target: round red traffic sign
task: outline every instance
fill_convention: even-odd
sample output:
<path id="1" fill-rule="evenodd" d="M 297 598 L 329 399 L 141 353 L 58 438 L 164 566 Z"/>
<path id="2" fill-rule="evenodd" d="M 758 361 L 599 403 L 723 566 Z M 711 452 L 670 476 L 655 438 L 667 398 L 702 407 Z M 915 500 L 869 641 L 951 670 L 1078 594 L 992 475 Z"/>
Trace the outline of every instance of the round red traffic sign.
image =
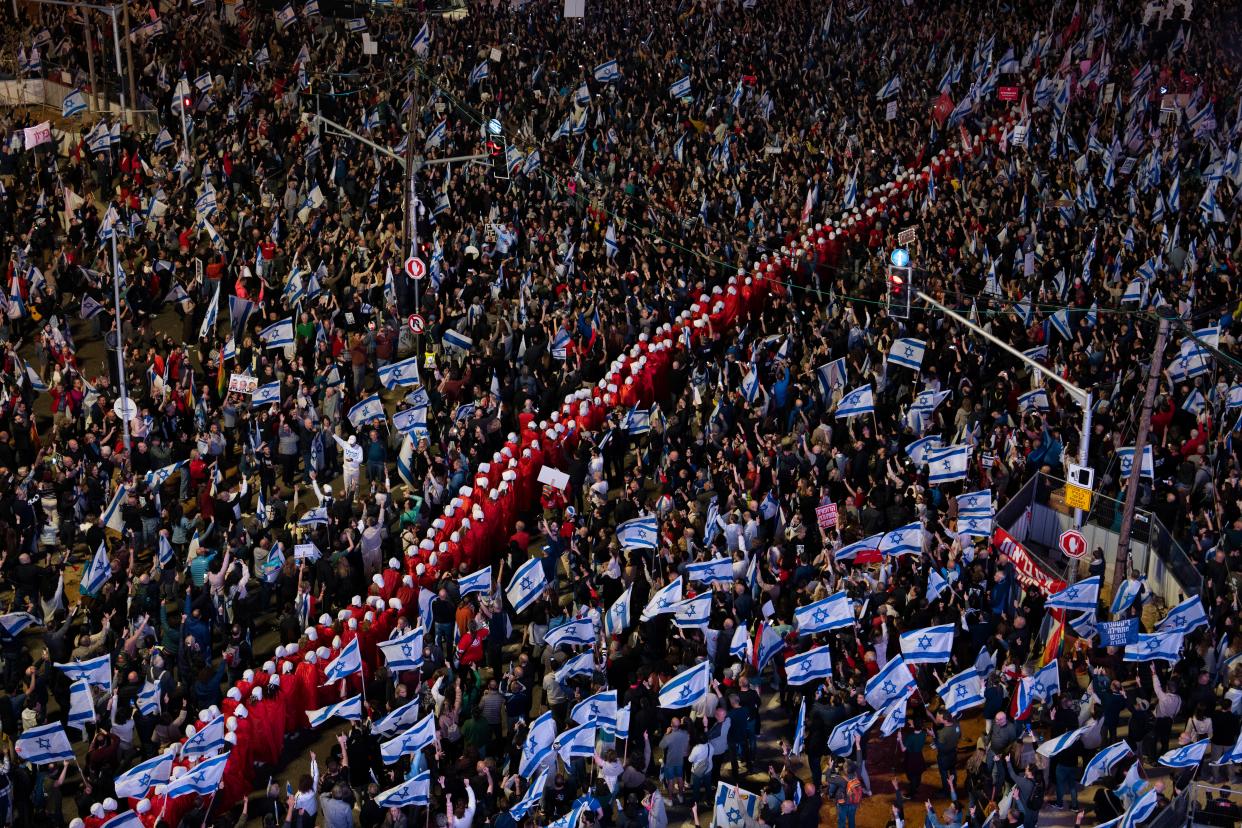
<path id="1" fill-rule="evenodd" d="M 426 274 L 426 265 L 418 256 L 412 256 L 406 259 L 404 267 L 406 274 L 411 278 L 417 281 L 422 279 Z"/>
<path id="2" fill-rule="evenodd" d="M 422 334 L 425 330 L 425 320 L 420 314 L 411 314 L 408 319 L 408 324 L 412 332 L 416 334 Z"/>
<path id="3" fill-rule="evenodd" d="M 1071 529 L 1061 533 L 1058 543 L 1059 549 L 1067 556 L 1076 559 L 1083 557 L 1087 551 L 1087 543 L 1083 534 L 1077 530 Z"/>

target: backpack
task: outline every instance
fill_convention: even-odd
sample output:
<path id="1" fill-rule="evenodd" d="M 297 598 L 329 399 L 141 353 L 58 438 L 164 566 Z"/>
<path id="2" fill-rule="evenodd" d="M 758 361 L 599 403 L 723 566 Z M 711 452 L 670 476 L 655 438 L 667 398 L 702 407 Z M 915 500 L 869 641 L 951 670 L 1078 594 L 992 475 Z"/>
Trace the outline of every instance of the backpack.
<path id="1" fill-rule="evenodd" d="M 857 777 L 847 780 L 845 788 L 845 803 L 852 805 L 859 805 L 863 799 L 863 785 Z"/>

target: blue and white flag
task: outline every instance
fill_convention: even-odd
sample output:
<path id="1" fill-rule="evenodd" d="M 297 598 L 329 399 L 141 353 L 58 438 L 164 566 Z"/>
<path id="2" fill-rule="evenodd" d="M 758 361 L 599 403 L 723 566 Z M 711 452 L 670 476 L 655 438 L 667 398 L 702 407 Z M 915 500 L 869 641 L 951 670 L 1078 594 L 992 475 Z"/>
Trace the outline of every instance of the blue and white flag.
<path id="1" fill-rule="evenodd" d="M 385 388 L 392 389 L 420 384 L 420 377 L 418 365 L 418 354 L 406 359 L 380 367 L 377 372 L 380 382 Z"/>
<path id="2" fill-rule="evenodd" d="M 294 329 L 292 317 L 288 317 L 270 325 L 260 332 L 259 337 L 267 348 L 285 347 L 294 344 Z"/>
<path id="3" fill-rule="evenodd" d="M 146 716 L 157 716 L 161 711 L 162 704 L 161 699 L 162 694 L 159 684 L 146 680 L 136 699 L 136 705 L 140 714 Z"/>
<path id="4" fill-rule="evenodd" d="M 491 567 L 488 566 L 476 572 L 458 579 L 459 595 L 463 597 L 475 593 L 490 594 L 492 589 Z"/>
<path id="5" fill-rule="evenodd" d="M 713 817 L 711 823 L 718 828 L 752 828 L 759 824 L 759 815 L 763 802 L 763 798 L 740 787 L 718 781 Z M 742 8 L 751 8 L 756 0 L 745 0 Z"/>
<path id="6" fill-rule="evenodd" d="M 794 608 L 795 622 L 799 635 L 811 635 L 854 625 L 853 610 L 846 592 L 841 591 L 806 606 Z"/>
<path id="7" fill-rule="evenodd" d="M 362 669 L 358 639 L 354 638 L 342 649 L 338 656 L 325 667 L 324 674 L 325 681 L 324 686 L 346 678 L 356 673 L 360 673 Z"/>
<path id="8" fill-rule="evenodd" d="M 595 80 L 602 83 L 612 83 L 620 80 L 621 76 L 616 59 L 611 59 L 595 67 L 593 73 Z"/>
<path id="9" fill-rule="evenodd" d="M 107 553 L 106 544 L 102 541 L 92 559 L 83 570 L 79 589 L 82 594 L 93 596 L 106 584 L 113 574 Z"/>
<path id="10" fill-rule="evenodd" d="M 816 373 L 820 386 L 822 398 L 826 401 L 831 397 L 834 388 L 845 386 L 848 380 L 848 371 L 845 357 L 841 357 L 817 368 Z"/>
<path id="11" fill-rule="evenodd" d="M 62 117 L 67 119 L 78 115 L 86 111 L 88 107 L 87 100 L 85 94 L 80 90 L 75 89 L 64 98 L 62 104 Z"/>
<path id="12" fill-rule="evenodd" d="M 68 664 L 56 663 L 55 667 L 63 672 L 71 681 L 84 680 L 94 686 L 105 687 L 110 693 L 112 686 L 112 675 L 111 654 L 105 654 L 86 661 L 76 660 Z"/>
<path id="13" fill-rule="evenodd" d="M 424 662 L 423 650 L 424 646 L 424 628 L 420 626 L 399 637 L 376 643 L 378 648 L 383 655 L 390 672 L 394 674 L 401 671 L 421 669 Z"/>
<path id="14" fill-rule="evenodd" d="M 1209 625 L 1209 620 L 1203 607 L 1202 599 L 1197 595 L 1192 595 L 1174 608 L 1156 625 L 1156 631 L 1163 633 L 1170 633 L 1187 634 L 1201 627 Z"/>
<path id="15" fill-rule="evenodd" d="M 928 603 L 932 603 L 949 587 L 949 583 L 941 574 L 939 570 L 931 568 L 928 573 L 928 580 L 925 592 L 925 597 Z"/>
<path id="16" fill-rule="evenodd" d="M 683 592 L 683 578 L 679 576 L 676 580 L 657 591 L 650 599 L 640 616 L 640 620 L 647 621 L 657 616 L 673 612 L 674 606 L 682 600 Z"/>
<path id="17" fill-rule="evenodd" d="M 595 746 L 597 726 L 593 721 L 570 728 L 556 736 L 553 743 L 553 749 L 567 765 L 574 759 L 592 757 L 595 752 Z"/>
<path id="18" fill-rule="evenodd" d="M 711 664 L 707 660 L 678 674 L 663 685 L 659 692 L 659 706 L 663 708 L 678 709 L 689 707 L 694 704 L 705 695 L 710 684 L 711 674 Z"/>
<path id="19" fill-rule="evenodd" d="M 679 602 L 674 608 L 674 625 L 680 629 L 706 629 L 710 620 L 712 597 L 711 591 L 707 591 L 696 596 Z"/>
<path id="20" fill-rule="evenodd" d="M 1148 819 L 1155 811 L 1159 804 L 1159 789 L 1154 786 L 1137 797 L 1130 807 L 1121 818 L 1120 828 L 1135 828 Z M 1136 762 L 1127 773 L 1128 777 L 1132 771 L 1136 775 L 1141 763 Z M 1140 788 L 1144 780 L 1140 780 Z M 1122 793 L 1120 788 L 1117 793 Z"/>
<path id="21" fill-rule="evenodd" d="M 205 724 L 203 728 L 185 740 L 182 745 L 180 755 L 185 758 L 192 758 L 206 755 L 218 750 L 225 749 L 228 743 L 224 740 L 225 726 L 225 716 L 216 716 Z"/>
<path id="22" fill-rule="evenodd" d="M 617 722 L 618 700 L 618 690 L 606 690 L 593 695 L 575 705 L 571 711 L 571 719 L 579 724 L 596 723 L 602 727 L 610 729 L 615 728 Z"/>
<path id="23" fill-rule="evenodd" d="M 829 645 L 822 645 L 813 648 L 803 653 L 787 658 L 785 664 L 788 685 L 799 686 L 812 682 L 831 678 L 833 674 L 830 649 Z"/>
<path id="24" fill-rule="evenodd" d="M 690 76 L 686 75 L 679 79 L 668 87 L 670 96 L 676 99 L 685 98 L 691 95 L 692 84 Z"/>
<path id="25" fill-rule="evenodd" d="M 1150 634 L 1139 633 L 1134 643 L 1125 645 L 1123 660 L 1129 662 L 1147 662 L 1161 660 L 1175 663 L 1179 658 L 1184 636 L 1179 634 L 1160 633 Z"/>
<path id="26" fill-rule="evenodd" d="M 1127 610 L 1134 602 L 1142 591 L 1143 581 L 1128 578 L 1116 589 L 1110 611 L 1115 618 Z"/>
<path id="27" fill-rule="evenodd" d="M 41 765 L 65 761 L 75 761 L 75 755 L 66 733 L 59 721 L 25 730 L 15 743 L 15 753 L 30 764 Z"/>
<path id="28" fill-rule="evenodd" d="M 895 75 L 877 92 L 876 99 L 882 101 L 897 94 L 901 88 L 901 79 L 900 75 Z"/>
<path id="29" fill-rule="evenodd" d="M 886 708 L 891 702 L 908 694 L 916 687 L 916 683 L 903 657 L 899 655 L 888 661 L 882 669 L 866 683 L 865 698 L 872 707 L 878 711 Z"/>
<path id="30" fill-rule="evenodd" d="M 631 519 L 619 525 L 616 530 L 616 537 L 624 549 L 656 549 L 658 545 L 658 529 L 657 518 L 653 515 L 650 515 Z"/>
<path id="31" fill-rule="evenodd" d="M 473 86 L 481 81 L 490 77 L 490 67 L 488 61 L 484 60 L 471 71 L 469 78 L 469 85 Z"/>
<path id="32" fill-rule="evenodd" d="M 869 385 L 865 385 L 851 391 L 841 399 L 837 406 L 835 415 L 836 419 L 846 418 L 873 413 L 874 407 L 873 388 Z"/>
<path id="33" fill-rule="evenodd" d="M 433 744 L 436 737 L 436 725 L 434 713 L 429 713 L 401 734 L 381 744 L 381 758 L 385 764 L 392 764 L 399 760 L 402 756 L 414 754 Z"/>
<path id="34" fill-rule="evenodd" d="M 520 824 L 528 812 L 537 805 L 541 804 L 547 779 L 547 770 L 541 770 L 517 803 L 509 809 L 508 814 L 513 820 L 515 824 Z"/>
<path id="35" fill-rule="evenodd" d="M 413 39 L 411 46 L 412 51 L 421 56 L 427 53 L 431 40 L 431 35 L 428 21 L 425 22 Z"/>
<path id="36" fill-rule="evenodd" d="M 929 472 L 929 483 L 934 485 L 966 479 L 969 463 L 972 446 L 964 444 L 929 450 L 926 454 Z"/>
<path id="37" fill-rule="evenodd" d="M 15 612 L 0 616 L 0 633 L 9 638 L 14 638 L 30 626 L 42 623 L 33 615 L 26 612 Z"/>
<path id="38" fill-rule="evenodd" d="M 473 347 L 473 341 L 471 337 L 461 333 L 455 329 L 450 328 L 445 331 L 442 337 L 442 345 L 446 347 L 451 347 L 467 353 Z"/>
<path id="39" fill-rule="evenodd" d="M 203 796 L 211 796 L 219 788 L 230 753 L 224 753 L 201 762 L 187 773 L 169 782 L 165 790 L 165 796 L 169 799 L 190 794 L 197 794 Z"/>
<path id="40" fill-rule="evenodd" d="M 734 580 L 733 567 L 733 561 L 727 557 L 720 557 L 707 561 L 693 562 L 686 565 L 686 577 L 689 582 L 697 582 L 706 584 L 721 583 L 730 583 Z"/>
<path id="41" fill-rule="evenodd" d="M 900 635 L 900 648 L 907 664 L 936 663 L 947 663 L 951 657 L 955 628 L 955 624 L 948 624 L 912 630 Z"/>
<path id="42" fill-rule="evenodd" d="M 1134 446 L 1116 449 L 1116 455 L 1119 465 L 1119 474 L 1121 478 L 1128 478 L 1131 473 L 1133 462 Z M 1141 471 L 1142 476 L 1154 480 L 1154 458 L 1152 446 L 1149 444 L 1144 446 L 1143 459 Z"/>
<path id="43" fill-rule="evenodd" d="M 557 726 L 551 711 L 546 711 L 535 720 L 529 728 L 526 740 L 523 744 L 521 761 L 518 771 L 521 776 L 529 778 L 533 776 L 536 770 L 550 758 L 552 748 L 557 732 Z"/>
<path id="44" fill-rule="evenodd" d="M 424 770 L 415 774 L 398 785 L 377 795 L 375 801 L 380 807 L 387 808 L 393 807 L 402 808 L 409 806 L 426 806 L 430 804 L 430 791 L 431 777 L 430 770 Z"/>
<path id="45" fill-rule="evenodd" d="M 305 711 L 310 727 L 315 728 L 319 727 L 335 717 L 350 721 L 362 721 L 363 711 L 361 695 L 359 694 L 345 700 L 322 708 Z"/>
<path id="46" fill-rule="evenodd" d="M 161 486 L 173 475 L 181 471 L 188 465 L 188 461 L 179 461 L 148 472 L 144 476 L 144 481 L 148 486 L 155 487 Z"/>
<path id="47" fill-rule="evenodd" d="M 1023 394 L 1018 399 L 1019 408 L 1020 412 L 1025 413 L 1036 411 L 1046 412 L 1050 410 L 1050 403 L 1048 394 L 1045 389 L 1040 388 Z"/>
<path id="48" fill-rule="evenodd" d="M 1211 739 L 1207 738 L 1202 740 L 1170 750 L 1159 757 L 1158 764 L 1173 768 L 1187 768 L 1197 766 L 1203 759 L 1211 743 Z"/>
<path id="49" fill-rule="evenodd" d="M 1096 609 L 1101 582 L 1101 576 L 1093 576 L 1082 581 L 1068 586 L 1064 589 L 1051 595 L 1045 603 L 1045 609 L 1062 609 L 1069 610 L 1090 611 Z"/>
<path id="50" fill-rule="evenodd" d="M 832 755 L 844 757 L 853 752 L 855 738 L 860 736 L 868 730 L 879 716 L 878 710 L 876 713 L 864 713 L 853 717 L 837 725 L 833 730 L 828 739 L 827 746 Z"/>
<path id="51" fill-rule="evenodd" d="M 922 467 L 926 462 L 926 455 L 928 451 L 944 447 L 940 436 L 933 435 L 918 440 L 908 445 L 905 449 L 906 454 L 909 456 L 916 467 Z"/>
<path id="52" fill-rule="evenodd" d="M 67 725 L 85 731 L 85 723 L 97 721 L 89 682 L 83 680 L 73 681 L 70 687 L 70 703 L 67 718 Z"/>
<path id="53" fill-rule="evenodd" d="M 279 381 L 275 381 L 256 387 L 251 396 L 251 408 L 272 404 L 279 405 L 281 401 L 281 385 Z"/>
<path id="54" fill-rule="evenodd" d="M 592 647 L 596 641 L 595 627 L 591 619 L 583 617 L 575 619 L 548 630 L 545 639 L 546 645 L 553 648 L 563 645 L 582 647 Z"/>
<path id="55" fill-rule="evenodd" d="M 386 735 L 393 732 L 406 729 L 419 720 L 420 714 L 420 701 L 418 697 L 392 711 L 379 721 L 372 725 L 372 733 L 379 735 Z"/>
<path id="56" fill-rule="evenodd" d="M 1091 759 L 1086 764 L 1080 784 L 1084 788 L 1111 774 L 1122 759 L 1134 753 L 1127 742 L 1122 741 L 1101 750 Z"/>
<path id="57" fill-rule="evenodd" d="M 603 626 L 605 635 L 612 636 L 619 635 L 631 626 L 632 621 L 631 608 L 632 585 L 627 588 L 608 610 L 604 617 Z"/>
<path id="58" fill-rule="evenodd" d="M 113 779 L 116 798 L 144 798 L 153 786 L 168 783 L 176 752 L 170 750 L 142 762 Z"/>
<path id="59" fill-rule="evenodd" d="M 794 737 L 790 747 L 789 754 L 793 756 L 797 756 L 802 754 L 805 748 L 805 726 L 806 698 L 803 696 L 795 722 L 794 733 Z"/>
<path id="60" fill-rule="evenodd" d="M 921 364 L 925 356 L 926 346 L 925 341 L 912 338 L 902 338 L 894 341 L 888 353 L 887 362 L 896 364 L 913 370 L 917 372 L 921 371 Z"/>
<path id="61" fill-rule="evenodd" d="M 893 557 L 898 557 L 904 555 L 921 555 L 924 533 L 922 523 L 914 522 L 890 531 L 884 534 L 879 545 L 879 549 L 882 554 Z"/>
<path id="62" fill-rule="evenodd" d="M 402 434 L 411 435 L 415 441 L 428 436 L 427 423 L 428 406 L 423 405 L 394 412 L 392 418 L 393 427 Z"/>
<path id="63" fill-rule="evenodd" d="M 937 694 L 941 696 L 949 712 L 960 717 L 967 709 L 984 704 L 983 680 L 978 671 L 972 668 L 953 676 L 937 689 Z"/>
<path id="64" fill-rule="evenodd" d="M 1061 691 L 1059 665 L 1059 659 L 1055 659 L 1048 664 L 1038 670 L 1032 676 L 1025 676 L 1020 680 L 1031 701 L 1038 700 L 1046 703 L 1051 701 L 1055 695 L 1059 695 Z"/>
<path id="65" fill-rule="evenodd" d="M 506 595 L 515 612 L 520 613 L 532 604 L 541 596 L 547 585 L 542 559 L 536 558 L 531 558 L 516 571 L 510 583 L 506 589 Z"/>
<path id="66" fill-rule="evenodd" d="M 834 553 L 835 560 L 840 561 L 855 560 L 860 553 L 873 553 L 878 554 L 880 541 L 884 538 L 882 534 L 876 534 L 839 549 Z"/>
<path id="67" fill-rule="evenodd" d="M 347 416 L 351 424 L 357 429 L 371 422 L 387 419 L 382 402 L 377 394 L 373 394 L 351 407 Z"/>
<path id="68" fill-rule="evenodd" d="M 1058 754 L 1078 741 L 1080 737 L 1096 725 L 1091 723 L 1042 742 L 1036 749 L 1038 754 L 1050 758 Z"/>

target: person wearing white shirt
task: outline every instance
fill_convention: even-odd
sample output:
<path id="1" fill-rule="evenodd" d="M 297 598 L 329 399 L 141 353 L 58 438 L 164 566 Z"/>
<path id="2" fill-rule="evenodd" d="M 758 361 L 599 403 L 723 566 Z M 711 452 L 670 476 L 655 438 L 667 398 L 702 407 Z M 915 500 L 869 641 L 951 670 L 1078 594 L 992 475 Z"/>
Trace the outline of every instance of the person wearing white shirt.
<path id="1" fill-rule="evenodd" d="M 363 460 L 363 450 L 357 443 L 357 437 L 351 434 L 347 442 L 334 434 L 333 439 L 342 450 L 344 485 L 346 492 L 351 494 L 357 489 L 360 467 Z"/>
<path id="2" fill-rule="evenodd" d="M 451 795 L 446 795 L 446 806 L 447 828 L 471 828 L 476 809 L 476 798 L 469 781 L 465 781 L 467 796 L 467 804 L 461 816 L 455 816 Z"/>

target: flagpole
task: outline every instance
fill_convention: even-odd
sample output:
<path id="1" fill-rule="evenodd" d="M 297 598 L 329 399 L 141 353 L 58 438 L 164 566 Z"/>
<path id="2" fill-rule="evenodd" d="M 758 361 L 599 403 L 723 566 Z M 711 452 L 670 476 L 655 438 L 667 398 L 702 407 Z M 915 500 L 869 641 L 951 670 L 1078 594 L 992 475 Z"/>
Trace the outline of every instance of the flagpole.
<path id="1" fill-rule="evenodd" d="M 219 789 L 218 785 L 212 792 L 208 799 L 208 802 L 205 810 L 202 824 L 202 828 L 205 828 L 209 820 L 211 809 L 214 804 L 214 800 Z"/>
<path id="2" fill-rule="evenodd" d="M 121 406 L 121 417 L 123 429 L 123 443 L 127 456 L 131 450 L 131 443 L 129 405 L 126 382 L 126 372 L 124 356 L 125 344 L 123 330 L 119 278 L 119 262 L 116 238 L 118 230 L 114 223 L 111 232 L 111 240 L 114 298 L 116 318 L 116 350 Z"/>

